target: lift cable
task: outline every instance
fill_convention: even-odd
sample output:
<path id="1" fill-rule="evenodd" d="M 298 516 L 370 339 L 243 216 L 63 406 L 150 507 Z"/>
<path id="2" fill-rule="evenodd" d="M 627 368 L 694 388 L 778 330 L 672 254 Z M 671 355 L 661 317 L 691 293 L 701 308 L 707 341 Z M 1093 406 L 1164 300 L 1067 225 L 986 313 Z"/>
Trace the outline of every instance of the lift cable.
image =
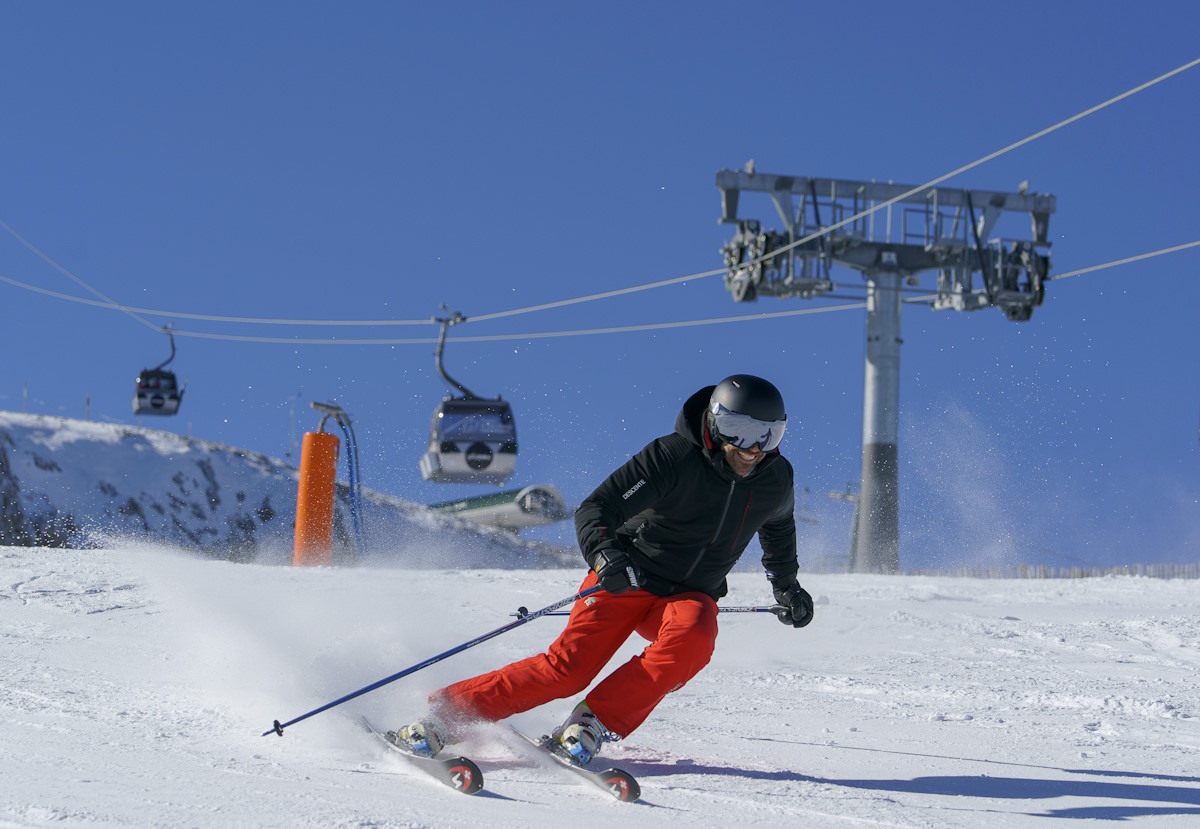
<path id="1" fill-rule="evenodd" d="M 201 321 L 248 324 L 291 326 L 359 327 L 372 327 L 430 325 L 430 318 L 406 320 L 385 319 L 375 320 L 350 320 L 294 319 L 251 317 L 237 317 L 183 312 L 126 306 L 111 300 L 100 301 L 72 295 L 40 287 L 1 275 L 0 281 L 15 287 L 54 298 L 91 306 L 130 313 Z M 60 266 L 61 271 L 84 284 L 68 271 Z M 161 326 L 152 326 L 157 330 L 161 330 Z"/>
<path id="2" fill-rule="evenodd" d="M 1147 259 L 1162 255 L 1200 246 L 1200 239 L 1167 248 L 1132 256 L 1102 264 L 1078 269 L 1048 276 L 1047 281 L 1059 280 L 1077 276 L 1096 271 Z"/>
<path id="3" fill-rule="evenodd" d="M 1099 264 L 1057 274 L 1047 276 L 1045 281 L 1060 280 L 1078 276 L 1160 256 L 1193 248 L 1200 247 L 1200 240 L 1194 241 Z M 938 295 L 925 293 L 921 295 L 907 298 L 902 301 L 908 303 L 931 303 Z"/>
<path id="4" fill-rule="evenodd" d="M 1028 144 L 1199 65 L 1199 57 L 1161 75 L 982 157 L 920 185 L 779 248 L 744 265 L 750 266 L 780 255 L 920 193 Z M 552 308 L 638 292 L 726 273 L 728 269 L 723 268 L 627 288 L 503 312 L 473 315 L 472 320 L 477 322 Z"/>
<path id="5" fill-rule="evenodd" d="M 48 255 L 35 246 L 1 218 L 0 226 L 32 252 L 48 264 L 93 294 L 106 302 L 108 306 L 122 311 L 139 323 L 156 331 L 161 331 L 162 327 L 154 324 L 129 308 L 114 300 L 85 282 Z"/>
<path id="6" fill-rule="evenodd" d="M 777 312 L 769 312 L 696 320 L 623 326 L 514 334 L 456 336 L 455 342 L 489 342 L 530 340 L 574 336 L 638 332 L 772 319 L 865 308 L 865 299 L 827 293 L 828 298 L 858 300 L 848 304 L 826 306 Z M 173 335 L 201 339 L 269 344 L 303 345 L 378 346 L 394 345 L 437 344 L 440 337 L 355 339 L 347 338 L 298 338 L 224 334 L 173 329 Z M 1200 239 L 1047 277 L 1048 280 L 1061 280 L 1200 246 Z M 116 306 L 46 290 L 0 275 L 0 282 L 68 301 L 112 309 Z M 902 300 L 908 304 L 931 304 L 937 294 L 922 293 Z M 845 287 L 854 288 L 851 284 L 841 283 Z"/>
<path id="7" fill-rule="evenodd" d="M 876 204 L 864 210 L 781 247 L 755 260 L 743 264 L 748 266 L 782 254 L 859 220 L 874 213 L 929 190 L 948 180 L 973 169 L 1089 116 L 1200 64 L 1199 57 L 1174 69 L 1021 139 L 947 173 Z"/>
<path id="8" fill-rule="evenodd" d="M 1076 122 L 1199 65 L 1200 58 L 1196 58 L 1154 78 L 971 162 L 809 235 L 781 247 L 748 264 L 754 264 L 782 254 L 922 192 Z M 0 219 L 0 226 L 38 256 L 87 290 L 107 301 L 109 307 L 121 310 L 138 321 L 156 330 L 161 329 L 137 315 L 142 314 L 221 322 L 251 324 L 350 326 L 428 325 L 430 320 L 280 320 L 212 315 L 200 315 L 132 308 L 112 300 L 52 259 Z M 728 269 L 720 268 L 668 279 L 515 309 L 471 316 L 470 322 L 480 322 L 636 293 L 724 274 Z M 305 341 L 279 338 L 279 341 L 301 342 Z M 16 284 L 13 280 L 2 278 L 8 284 Z"/>
<path id="9" fill-rule="evenodd" d="M 485 342 L 516 341 L 664 330 L 743 322 L 749 322 L 860 309 L 867 307 L 864 299 L 845 304 L 685 321 L 640 324 L 599 328 L 489 335 L 474 335 L 456 337 L 455 342 Z M 315 345 L 356 345 L 361 346 L 384 345 L 427 344 L 437 343 L 437 338 L 337 340 L 319 339 L 294 339 L 211 334 L 177 331 L 174 333 L 201 338 L 233 340 L 252 342 Z M 1062 279 L 1200 246 L 1200 240 L 1064 273 L 1055 278 Z M 903 299 L 905 304 L 931 304 L 937 294 L 926 294 Z"/>

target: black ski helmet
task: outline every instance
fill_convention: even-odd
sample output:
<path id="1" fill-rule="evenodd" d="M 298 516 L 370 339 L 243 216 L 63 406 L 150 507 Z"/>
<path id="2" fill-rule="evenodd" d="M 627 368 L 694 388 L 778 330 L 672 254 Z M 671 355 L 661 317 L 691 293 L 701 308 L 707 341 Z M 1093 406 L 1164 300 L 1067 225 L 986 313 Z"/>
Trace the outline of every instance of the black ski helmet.
<path id="1" fill-rule="evenodd" d="M 752 375 L 734 375 L 725 379 L 713 389 L 707 408 L 705 424 L 707 435 L 710 439 L 745 449 L 757 444 L 764 453 L 772 452 L 778 447 L 782 439 L 787 419 L 782 396 L 774 385 L 763 379 Z"/>
<path id="2" fill-rule="evenodd" d="M 711 413 L 715 403 L 729 410 L 762 421 L 769 422 L 786 420 L 786 411 L 782 396 L 776 387 L 767 380 L 752 375 L 738 374 L 725 378 L 714 389 L 710 398 L 708 409 Z"/>

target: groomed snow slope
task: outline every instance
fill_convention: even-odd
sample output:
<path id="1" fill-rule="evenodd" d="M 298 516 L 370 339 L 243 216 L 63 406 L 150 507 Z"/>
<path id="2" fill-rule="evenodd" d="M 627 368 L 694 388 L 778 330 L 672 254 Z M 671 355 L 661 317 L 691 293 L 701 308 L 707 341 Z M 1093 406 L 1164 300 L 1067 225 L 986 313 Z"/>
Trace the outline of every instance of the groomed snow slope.
<path id="1" fill-rule="evenodd" d="M 567 570 L 298 569 L 207 560 L 163 548 L 74 551 L 0 547 L 0 826 L 43 827 L 591 827 L 875 826 L 1038 827 L 1136 820 L 1138 825 L 1193 827 L 1200 821 L 1200 629 L 1193 582 L 1118 577 L 1078 581 L 1014 581 L 868 576 L 811 576 L 806 583 L 818 602 L 815 623 L 799 632 L 757 613 L 724 615 L 715 659 L 690 685 L 670 696 L 642 729 L 604 754 L 640 777 L 644 801 L 624 806 L 529 758 L 501 727 L 483 726 L 460 748 L 481 762 L 488 788 L 474 799 L 457 795 L 388 756 L 353 724 L 363 712 L 392 727 L 419 710 L 424 694 L 439 684 L 539 650 L 561 627 L 561 618 L 543 618 L 287 730 L 283 737 L 259 736 L 277 717 L 283 721 L 503 624 L 520 604 L 535 609 L 572 594 L 582 572 Z M 730 604 L 760 604 L 770 599 L 760 574 L 734 574 Z M 565 716 L 566 700 L 516 718 L 527 730 L 543 731 Z"/>

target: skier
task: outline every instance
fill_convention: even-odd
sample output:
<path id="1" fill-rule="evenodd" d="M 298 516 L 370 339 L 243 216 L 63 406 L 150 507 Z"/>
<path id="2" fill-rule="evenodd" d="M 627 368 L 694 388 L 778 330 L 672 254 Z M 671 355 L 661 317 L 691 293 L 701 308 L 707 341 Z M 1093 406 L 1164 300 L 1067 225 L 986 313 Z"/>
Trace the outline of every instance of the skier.
<path id="1" fill-rule="evenodd" d="M 650 645 L 595 686 L 551 735 L 583 766 L 597 754 L 604 740 L 620 740 L 633 732 L 668 693 L 683 686 L 710 661 L 717 633 L 717 600 L 727 594 L 726 577 L 756 532 L 759 536 L 765 569 L 783 622 L 799 629 L 814 617 L 811 596 L 798 584 L 792 466 L 778 451 L 787 420 L 783 400 L 774 384 L 743 373 L 697 391 L 684 403 L 672 434 L 656 439 L 605 479 L 575 512 L 578 543 L 590 569 L 579 589 L 600 585 L 602 590 L 576 602 L 563 632 L 546 652 L 444 688 L 429 696 L 430 712 L 396 733 L 418 753 L 434 756 L 455 737 L 459 727 L 472 721 L 497 721 L 557 699 L 581 694 L 633 632 L 648 640 Z"/>

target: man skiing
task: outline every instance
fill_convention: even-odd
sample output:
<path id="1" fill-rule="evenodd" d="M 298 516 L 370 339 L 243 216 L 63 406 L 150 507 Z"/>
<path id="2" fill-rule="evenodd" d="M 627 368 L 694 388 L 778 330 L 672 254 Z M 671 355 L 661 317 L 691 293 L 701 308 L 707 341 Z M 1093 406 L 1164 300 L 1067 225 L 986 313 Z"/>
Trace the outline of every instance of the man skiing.
<path id="1" fill-rule="evenodd" d="M 579 545 L 590 569 L 579 590 L 598 585 L 603 589 L 575 603 L 564 631 L 545 652 L 439 690 L 430 696 L 430 713 L 398 731 L 398 737 L 419 753 L 435 756 L 453 738 L 458 725 L 471 721 L 497 721 L 555 700 L 583 693 L 630 635 L 636 632 L 651 644 L 590 690 L 552 736 L 582 765 L 599 753 L 602 741 L 625 738 L 644 721 L 666 694 L 683 686 L 707 664 L 713 652 L 717 633 L 717 601 L 727 593 L 726 577 L 757 532 L 767 573 L 782 622 L 800 628 L 814 617 L 811 596 L 798 584 L 792 466 L 778 451 L 787 420 L 783 399 L 774 384 L 752 375 L 734 375 L 694 393 L 683 405 L 672 434 L 657 438 L 605 479 L 575 512 Z"/>

